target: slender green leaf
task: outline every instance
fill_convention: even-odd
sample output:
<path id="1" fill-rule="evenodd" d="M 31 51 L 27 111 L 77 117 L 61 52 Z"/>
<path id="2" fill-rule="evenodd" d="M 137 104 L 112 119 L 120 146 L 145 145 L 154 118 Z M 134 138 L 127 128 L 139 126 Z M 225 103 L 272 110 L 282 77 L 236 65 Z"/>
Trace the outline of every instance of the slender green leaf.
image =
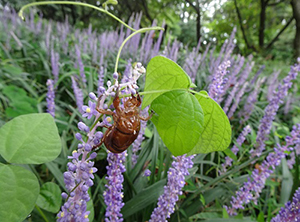
<path id="1" fill-rule="evenodd" d="M 147 188 L 142 191 L 132 198 L 132 199 L 125 203 L 125 205 L 122 209 L 122 213 L 124 218 L 128 217 L 137 212 L 143 209 L 149 205 L 156 202 L 158 198 L 163 192 L 163 188 L 166 182 L 166 179 L 163 179 Z"/>
<path id="2" fill-rule="evenodd" d="M 286 159 L 283 159 L 282 162 L 282 175 L 283 177 L 281 189 L 280 202 L 281 204 L 285 204 L 288 201 L 292 191 L 293 185 L 293 177 L 288 167 Z"/>

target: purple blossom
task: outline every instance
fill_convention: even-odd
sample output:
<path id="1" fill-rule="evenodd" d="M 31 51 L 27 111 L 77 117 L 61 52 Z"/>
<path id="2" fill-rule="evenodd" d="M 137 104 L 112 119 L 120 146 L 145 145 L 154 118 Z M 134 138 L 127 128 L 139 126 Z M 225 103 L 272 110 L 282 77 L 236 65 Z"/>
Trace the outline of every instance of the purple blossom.
<path id="1" fill-rule="evenodd" d="M 262 163 L 258 169 L 254 169 L 251 175 L 240 189 L 240 190 L 236 192 L 236 196 L 232 197 L 232 201 L 230 203 L 232 207 L 224 206 L 230 215 L 235 215 L 237 209 L 244 209 L 244 204 L 248 204 L 252 200 L 257 206 L 257 200 L 259 197 L 261 192 L 265 185 L 265 182 L 274 171 L 276 167 L 280 164 L 282 159 L 286 156 L 286 152 L 293 150 L 292 146 L 300 143 L 300 124 L 294 126 L 290 136 L 287 136 L 285 140 L 287 145 L 283 146 L 277 144 L 277 147 L 273 149 L 276 152 L 269 153 L 265 160 Z"/>
<path id="2" fill-rule="evenodd" d="M 59 74 L 59 54 L 54 51 L 54 49 L 52 49 L 51 52 L 51 61 L 52 73 L 54 77 L 54 84 L 56 84 L 58 80 Z"/>
<path id="3" fill-rule="evenodd" d="M 242 87 L 238 93 L 236 94 L 234 103 L 232 105 L 229 111 L 227 116 L 229 117 L 227 118 L 231 118 L 236 110 L 241 98 L 243 95 L 247 86 L 248 86 L 248 82 L 244 83 Z"/>
<path id="4" fill-rule="evenodd" d="M 95 103 L 91 101 L 89 101 L 88 104 L 90 106 L 83 105 L 82 108 L 83 112 L 84 112 L 82 116 L 85 117 L 87 117 L 89 119 L 93 116 L 97 115 L 98 112 L 96 110 L 96 103 Z"/>
<path id="5" fill-rule="evenodd" d="M 47 84 L 48 89 L 46 101 L 47 101 L 47 112 L 53 116 L 54 118 L 55 116 L 55 103 L 54 98 L 55 100 L 54 84 L 53 80 L 48 79 L 46 84 Z"/>
<path id="6" fill-rule="evenodd" d="M 272 99 L 274 93 L 276 88 L 278 87 L 279 83 L 278 79 L 280 72 L 280 70 L 276 71 L 275 71 L 270 75 L 270 79 L 269 77 L 267 82 L 268 88 L 267 99 L 270 100 Z"/>
<path id="7" fill-rule="evenodd" d="M 294 194 L 292 202 L 290 201 L 286 203 L 284 208 L 281 208 L 278 215 L 271 220 L 271 222 L 283 222 L 281 221 L 288 222 L 293 222 L 300 221 L 300 188 L 297 189 L 299 190 L 296 190 L 295 194 Z"/>
<path id="8" fill-rule="evenodd" d="M 151 218 L 148 222 L 159 222 L 166 221 L 175 210 L 175 205 L 179 198 L 182 193 L 181 189 L 185 186 L 185 176 L 189 175 L 188 169 L 192 167 L 193 165 L 192 159 L 194 158 L 194 155 L 186 157 L 186 155 L 181 155 L 183 156 L 173 157 L 174 160 L 168 172 L 168 181 L 166 186 L 164 186 L 164 193 L 159 197 L 158 201 L 157 206 L 152 213 Z"/>
<path id="9" fill-rule="evenodd" d="M 234 87 L 233 88 L 229 94 L 226 99 L 225 104 L 223 108 L 223 110 L 226 114 L 228 110 L 230 105 L 231 105 L 232 101 L 235 96 L 235 95 L 238 90 L 240 85 L 238 84 L 240 83 L 235 83 Z"/>
<path id="10" fill-rule="evenodd" d="M 230 61 L 225 61 L 218 67 L 217 71 L 213 76 L 211 84 L 209 86 L 209 90 L 208 94 L 216 101 L 218 101 L 222 98 L 218 97 L 223 94 L 223 87 L 226 82 L 227 79 L 224 78 L 227 73 L 227 70 L 230 66 Z"/>
<path id="11" fill-rule="evenodd" d="M 232 72 L 231 70 L 229 77 L 228 75 L 228 80 L 224 87 L 224 90 L 228 90 L 229 87 L 234 84 L 235 85 L 236 85 L 237 79 L 237 75 L 241 70 L 244 64 L 245 58 L 242 56 L 238 55 L 238 57 L 234 65 L 233 67 L 232 65 Z"/>
<path id="12" fill-rule="evenodd" d="M 104 84 L 104 70 L 103 66 L 101 66 L 98 73 L 98 89 L 97 93 L 99 97 L 103 92 L 101 92 L 101 88 L 103 88 Z"/>
<path id="13" fill-rule="evenodd" d="M 77 59 L 77 63 L 79 70 L 79 74 L 80 72 L 81 79 L 85 87 L 86 85 L 86 78 L 84 70 L 84 66 L 82 61 L 80 49 L 78 45 L 76 43 L 75 48 Z"/>
<path id="14" fill-rule="evenodd" d="M 236 142 L 237 145 L 234 145 L 231 150 L 234 154 L 234 155 L 238 155 L 237 154 L 239 150 L 238 146 L 241 146 L 244 142 L 246 138 L 246 137 L 251 131 L 251 127 L 248 125 L 247 125 L 240 134 L 237 139 Z M 219 173 L 220 173 L 220 175 L 224 174 L 227 170 L 227 167 L 231 165 L 233 160 L 228 156 L 226 156 L 225 159 L 225 163 L 222 164 L 222 167 Z"/>
<path id="15" fill-rule="evenodd" d="M 72 86 L 76 101 L 77 106 L 80 113 L 83 113 L 82 106 L 83 108 L 83 94 L 81 90 L 78 86 L 74 77 L 73 76 L 71 77 L 72 81 Z"/>
<path id="16" fill-rule="evenodd" d="M 151 175 L 151 171 L 148 169 L 147 168 L 144 172 L 144 176 L 148 177 L 149 176 Z"/>
<path id="17" fill-rule="evenodd" d="M 118 222 L 123 221 L 122 215 L 121 213 L 121 209 L 124 205 L 123 200 L 122 202 L 123 194 L 123 186 L 122 184 L 124 180 L 122 173 L 123 173 L 127 170 L 126 169 L 124 165 L 126 152 L 120 153 L 122 154 L 113 153 L 109 152 L 107 158 L 108 162 L 107 171 L 107 178 L 106 176 L 107 184 L 105 185 L 106 189 L 104 193 L 103 192 L 104 200 L 104 201 L 107 206 L 105 216 L 105 220 L 106 222 L 113 221 Z"/>
<path id="18" fill-rule="evenodd" d="M 295 165 L 295 157 L 296 159 L 295 154 L 296 153 L 297 157 L 298 156 L 300 155 L 300 144 L 297 144 L 294 149 L 296 151 L 294 152 L 291 152 L 290 154 L 290 158 L 291 159 L 287 160 L 287 164 L 290 170 L 291 168 L 292 170 L 294 163 Z"/>
<path id="19" fill-rule="evenodd" d="M 243 109 L 240 113 L 239 111 L 239 117 L 243 119 L 240 120 L 241 123 L 247 121 L 249 118 L 254 108 L 254 106 L 257 101 L 257 97 L 259 92 L 260 92 L 261 86 L 264 82 L 265 80 L 265 78 L 261 78 L 263 79 L 258 79 L 258 81 L 256 82 L 254 90 L 251 92 L 247 99 Z"/>
<path id="20" fill-rule="evenodd" d="M 87 143 L 84 142 L 80 133 L 76 133 L 75 138 L 82 142 L 78 146 L 78 150 L 74 150 L 71 156 L 67 157 L 72 161 L 67 164 L 69 170 L 64 173 L 64 181 L 69 194 L 62 193 L 62 197 L 67 200 L 66 201 L 57 215 L 57 222 L 63 222 L 78 221 L 87 222 L 89 221 L 88 216 L 90 212 L 86 211 L 87 203 L 90 199 L 88 192 L 89 187 L 93 186 L 94 173 L 97 172 L 97 168 L 94 167 L 94 163 L 92 160 L 98 155 L 95 153 L 90 153 L 93 144 L 90 136 Z M 84 131 L 86 128 L 84 123 L 79 123 L 78 126 L 81 131 L 84 127 Z M 88 133 L 91 135 L 95 132 L 94 131 Z"/>
<path id="21" fill-rule="evenodd" d="M 283 83 L 279 84 L 278 89 L 274 94 L 270 101 L 268 105 L 265 109 L 265 113 L 263 117 L 260 121 L 260 123 L 257 135 L 256 144 L 256 149 L 252 149 L 250 152 L 251 154 L 251 158 L 255 157 L 256 156 L 260 156 L 261 152 L 265 149 L 265 143 L 263 143 L 267 140 L 267 136 L 269 135 L 272 125 L 272 123 L 279 108 L 279 104 L 282 103 L 284 98 L 287 94 L 292 85 L 292 80 L 296 79 L 297 75 L 300 70 L 300 63 L 293 65 L 292 67 L 291 65 L 291 69 L 287 76 L 283 79 Z"/>

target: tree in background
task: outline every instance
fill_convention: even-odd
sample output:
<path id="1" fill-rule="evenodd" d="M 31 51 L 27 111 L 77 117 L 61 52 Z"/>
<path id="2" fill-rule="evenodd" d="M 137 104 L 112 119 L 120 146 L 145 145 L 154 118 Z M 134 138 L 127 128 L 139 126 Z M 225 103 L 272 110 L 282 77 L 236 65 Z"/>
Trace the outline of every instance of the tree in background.
<path id="1" fill-rule="evenodd" d="M 171 39 L 177 38 L 182 42 L 191 46 L 195 46 L 201 37 L 201 41 L 204 45 L 210 42 L 219 49 L 232 31 L 233 27 L 238 27 L 238 32 L 236 36 L 237 46 L 236 50 L 241 54 L 257 53 L 269 59 L 283 59 L 290 58 L 293 50 L 295 57 L 300 56 L 300 0 L 262 0 L 258 1 L 246 0 L 235 0 L 229 1 L 217 0 L 123 0 L 117 5 L 108 5 L 108 10 L 117 15 L 126 22 L 128 22 L 132 14 L 143 12 L 141 27 L 149 26 L 156 20 L 161 24 L 164 20 L 166 27 L 166 31 Z M 67 17 L 70 23 L 77 27 L 83 28 L 92 23 L 94 29 L 101 30 L 113 30 L 120 25 L 103 14 L 98 13 L 94 10 L 70 5 L 49 5 L 38 8 L 45 19 L 49 19 L 58 21 L 62 21 Z M 21 1 L 15 0 L 0 0 L 0 4 L 4 5 L 8 4 L 18 10 L 22 5 L 33 1 L 25 0 Z M 84 2 L 95 5 L 101 6 L 105 1 L 94 0 L 81 0 Z"/>
<path id="2" fill-rule="evenodd" d="M 300 57 L 300 1 L 298 0 L 292 0 L 291 3 L 293 10 L 293 16 L 296 22 L 296 32 L 295 36 L 294 41 L 295 57 Z"/>

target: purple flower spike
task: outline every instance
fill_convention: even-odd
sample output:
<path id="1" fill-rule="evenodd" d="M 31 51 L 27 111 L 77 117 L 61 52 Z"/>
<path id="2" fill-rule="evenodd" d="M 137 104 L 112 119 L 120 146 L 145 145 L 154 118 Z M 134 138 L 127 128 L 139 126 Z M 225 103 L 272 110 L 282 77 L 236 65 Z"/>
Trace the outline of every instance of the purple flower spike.
<path id="1" fill-rule="evenodd" d="M 86 117 L 89 119 L 93 116 L 97 114 L 96 108 L 96 104 L 91 101 L 88 102 L 89 106 L 84 105 L 82 108 L 82 109 L 84 112 L 85 113 L 81 116 Z"/>
<path id="2" fill-rule="evenodd" d="M 68 163 L 68 171 L 64 173 L 64 181 L 69 194 L 67 196 L 64 192 L 62 195 L 66 200 L 60 211 L 57 215 L 57 222 L 63 222 L 78 221 L 89 222 L 88 216 L 90 212 L 86 211 L 87 203 L 90 199 L 88 192 L 88 190 L 93 184 L 92 180 L 94 177 L 93 173 L 97 172 L 97 168 L 93 167 L 94 163 L 90 161 L 90 158 L 87 158 L 88 152 L 81 149 L 77 151 L 75 149 L 72 153 L 72 156 L 67 157 L 73 161 Z M 91 147 L 91 145 L 86 142 L 85 147 Z"/>
<path id="3" fill-rule="evenodd" d="M 86 78 L 84 70 L 84 67 L 81 56 L 80 48 L 76 43 L 75 48 L 77 59 L 77 63 L 79 70 L 82 82 L 84 83 L 84 86 L 86 86 Z"/>
<path id="4" fill-rule="evenodd" d="M 72 86 L 76 101 L 77 106 L 80 113 L 83 113 L 82 109 L 83 103 L 83 94 L 81 90 L 78 86 L 74 77 L 73 76 L 71 77 L 72 81 Z"/>
<path id="5" fill-rule="evenodd" d="M 53 80 L 48 79 L 46 85 L 47 83 L 48 88 L 47 97 L 46 99 L 47 103 L 47 112 L 53 116 L 54 118 L 55 116 L 55 105 L 54 98 L 55 100 L 54 84 Z"/>
<path id="6" fill-rule="evenodd" d="M 216 73 L 213 76 L 213 78 L 211 83 L 209 86 L 209 90 L 208 94 L 217 102 L 222 99 L 218 97 L 223 94 L 223 88 L 226 83 L 227 79 L 224 78 L 228 71 L 227 70 L 230 66 L 230 60 L 223 62 L 218 68 Z"/>
<path id="7" fill-rule="evenodd" d="M 189 175 L 188 169 L 192 167 L 193 165 L 192 159 L 194 158 L 194 155 L 187 157 L 184 154 L 183 156 L 173 157 L 174 160 L 171 167 L 168 172 L 168 180 L 167 184 L 164 188 L 164 193 L 159 197 L 157 206 L 152 213 L 151 218 L 148 222 L 159 222 L 166 221 L 175 210 L 175 205 L 179 198 L 178 196 L 182 194 L 181 190 L 185 184 L 185 176 Z"/>
<path id="8" fill-rule="evenodd" d="M 251 128 L 248 124 L 243 130 L 238 137 L 236 141 L 237 145 L 240 146 L 244 143 L 245 140 L 247 135 L 251 132 Z M 228 156 L 226 156 L 225 159 L 225 163 L 222 164 L 222 167 L 219 173 L 220 173 L 220 175 L 224 174 L 227 170 L 227 169 L 232 163 L 233 159 L 232 159 Z M 234 145 L 231 150 L 236 156 L 238 154 L 239 148 L 235 145 Z"/>
<path id="9" fill-rule="evenodd" d="M 230 215 L 236 215 L 236 209 L 244 209 L 244 204 L 248 204 L 252 200 L 257 206 L 257 200 L 265 185 L 266 181 L 274 171 L 276 167 L 280 164 L 282 159 L 286 156 L 287 151 L 291 151 L 293 146 L 300 144 L 300 123 L 299 125 L 294 126 L 290 136 L 287 136 L 285 140 L 287 145 L 281 146 L 278 144 L 276 148 L 273 148 L 275 152 L 269 153 L 265 160 L 262 163 L 259 168 L 254 170 L 251 175 L 240 189 L 240 190 L 236 192 L 236 196 L 232 197 L 232 201 L 230 203 L 233 207 L 224 206 L 227 211 Z"/>
<path id="10" fill-rule="evenodd" d="M 281 221 L 288 222 L 293 222 L 300 221 L 300 188 L 298 188 L 298 189 L 295 193 L 292 202 L 289 201 L 289 202 L 285 204 L 285 207 L 280 210 L 278 215 L 271 220 L 271 222 L 283 222 Z"/>
<path id="11" fill-rule="evenodd" d="M 251 156 L 251 158 L 262 155 L 261 154 L 265 148 L 265 142 L 268 138 L 272 125 L 273 120 L 274 120 L 280 104 L 284 102 L 283 101 L 292 85 L 292 80 L 296 79 L 297 75 L 300 70 L 300 64 L 294 64 L 296 65 L 292 66 L 290 71 L 287 76 L 283 79 L 282 83 L 278 86 L 278 89 L 274 94 L 271 99 L 269 104 L 265 109 L 265 113 L 263 117 L 260 121 L 259 130 L 258 128 L 256 143 L 256 149 L 254 149 L 250 150 Z"/>
<path id="12" fill-rule="evenodd" d="M 121 212 L 121 209 L 124 205 L 123 200 L 122 202 L 123 196 L 123 186 L 122 184 L 124 180 L 122 173 L 126 171 L 124 164 L 126 151 L 120 154 L 118 154 L 109 152 L 107 158 L 108 162 L 107 171 L 107 175 L 106 180 L 107 178 L 108 183 L 105 185 L 106 189 L 103 195 L 104 197 L 104 201 L 107 206 L 105 216 L 105 221 L 107 222 L 111 221 L 118 222 L 124 221 L 123 220 Z"/>

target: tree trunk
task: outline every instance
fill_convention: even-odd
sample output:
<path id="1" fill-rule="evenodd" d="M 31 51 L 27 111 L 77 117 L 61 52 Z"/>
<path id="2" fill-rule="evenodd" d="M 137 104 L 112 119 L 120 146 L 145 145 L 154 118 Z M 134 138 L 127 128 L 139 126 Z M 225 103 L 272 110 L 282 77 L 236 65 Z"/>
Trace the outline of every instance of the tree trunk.
<path id="1" fill-rule="evenodd" d="M 292 0 L 291 3 L 293 10 L 293 15 L 295 19 L 296 23 L 296 33 L 294 41 L 294 45 L 295 55 L 296 58 L 300 57 L 300 1 L 298 0 Z"/>
<path id="2" fill-rule="evenodd" d="M 197 14 L 196 33 L 197 41 L 196 39 L 197 43 L 201 37 L 201 14 L 200 9 L 199 0 L 197 0 L 196 3 L 196 10 L 197 8 L 196 12 Z"/>
<path id="3" fill-rule="evenodd" d="M 264 45 L 264 33 L 265 27 L 266 13 L 267 1 L 265 0 L 260 0 L 261 2 L 261 6 L 260 19 L 259 36 L 259 45 L 260 49 L 263 49 Z"/>

